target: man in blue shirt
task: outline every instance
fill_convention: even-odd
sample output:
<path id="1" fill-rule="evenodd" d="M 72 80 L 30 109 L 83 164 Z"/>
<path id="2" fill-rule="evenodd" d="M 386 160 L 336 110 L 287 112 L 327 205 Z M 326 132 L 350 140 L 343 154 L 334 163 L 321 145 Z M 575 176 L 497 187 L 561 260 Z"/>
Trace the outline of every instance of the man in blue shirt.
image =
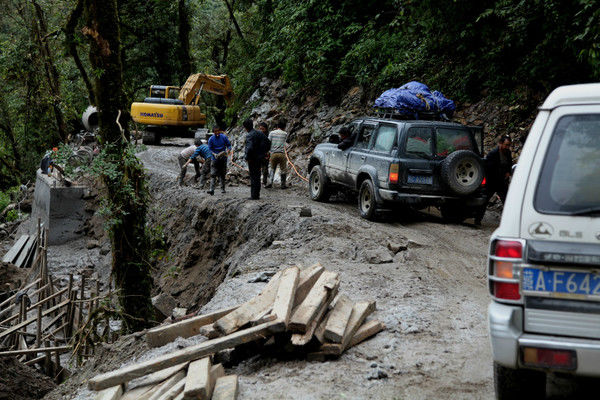
<path id="1" fill-rule="evenodd" d="M 208 146 L 213 155 L 214 159 L 211 163 L 211 179 L 210 188 L 207 193 L 213 196 L 217 177 L 220 177 L 221 187 L 221 192 L 225 194 L 225 179 L 226 173 L 228 152 L 230 151 L 232 147 L 230 142 L 220 126 L 216 125 L 213 128 L 213 134 L 208 141 Z"/>
<path id="2" fill-rule="evenodd" d="M 203 187 L 206 181 L 206 177 L 208 176 L 211 169 L 211 165 L 214 157 L 207 144 L 201 144 L 196 147 L 194 152 L 189 158 L 185 164 L 181 169 L 185 169 L 190 162 L 194 162 L 194 165 L 198 164 L 197 157 L 201 157 L 204 161 L 202 168 L 195 178 L 200 177 L 200 187 Z"/>

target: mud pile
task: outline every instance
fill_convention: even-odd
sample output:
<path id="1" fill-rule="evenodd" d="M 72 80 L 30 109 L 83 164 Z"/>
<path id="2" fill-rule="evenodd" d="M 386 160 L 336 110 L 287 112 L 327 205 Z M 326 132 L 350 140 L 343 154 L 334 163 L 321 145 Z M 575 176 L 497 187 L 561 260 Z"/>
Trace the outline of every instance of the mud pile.
<path id="1" fill-rule="evenodd" d="M 56 384 L 48 377 L 39 373 L 34 369 L 23 364 L 11 357 L 0 357 L 0 400 L 24 400 L 39 399 L 56 387 Z"/>

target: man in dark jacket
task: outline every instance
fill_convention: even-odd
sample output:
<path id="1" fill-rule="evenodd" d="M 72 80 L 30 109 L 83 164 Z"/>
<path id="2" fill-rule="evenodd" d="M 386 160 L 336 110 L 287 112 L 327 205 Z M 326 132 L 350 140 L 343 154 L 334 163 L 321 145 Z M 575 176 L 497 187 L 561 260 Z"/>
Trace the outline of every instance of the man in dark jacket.
<path id="1" fill-rule="evenodd" d="M 269 147 L 268 139 L 264 134 L 254 129 L 252 119 L 248 119 L 242 124 L 247 132 L 246 139 L 245 158 L 248 164 L 251 184 L 251 195 L 250 199 L 254 200 L 258 200 L 260 196 L 260 192 L 261 184 L 260 179 L 262 162 L 265 158 L 270 146 Z"/>
<path id="2" fill-rule="evenodd" d="M 268 151 L 263 160 L 262 159 L 261 165 L 262 183 L 265 188 L 267 187 L 268 179 L 268 170 L 270 155 Z M 270 148 L 271 142 L 268 138 L 269 135 L 268 130 L 268 125 L 264 122 L 260 122 L 258 125 L 259 130 L 267 137 L 268 143 Z"/>
<path id="3" fill-rule="evenodd" d="M 512 168 L 511 139 L 509 135 L 504 135 L 498 141 L 498 146 L 488 153 L 484 160 L 486 179 L 486 193 L 487 201 L 482 207 L 479 213 L 475 219 L 475 224 L 479 225 L 487 208 L 487 204 L 496 192 L 504 205 L 509 185 L 510 176 L 512 172 Z"/>
<path id="4" fill-rule="evenodd" d="M 354 141 L 354 137 L 355 136 L 351 135 L 351 131 L 350 128 L 346 127 L 342 127 L 339 132 L 339 134 L 341 142 L 337 145 L 338 149 L 345 150 L 352 146 Z"/>

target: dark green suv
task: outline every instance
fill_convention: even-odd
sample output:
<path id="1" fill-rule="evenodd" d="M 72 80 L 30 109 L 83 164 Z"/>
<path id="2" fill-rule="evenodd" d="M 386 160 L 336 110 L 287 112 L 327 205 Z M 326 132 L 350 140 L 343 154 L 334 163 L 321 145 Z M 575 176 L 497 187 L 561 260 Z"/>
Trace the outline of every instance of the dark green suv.
<path id="1" fill-rule="evenodd" d="M 486 202 L 484 187 L 484 169 L 480 151 L 481 136 L 478 144 L 476 137 L 477 128 L 449 122 L 420 120 L 398 120 L 390 118 L 365 117 L 354 121 L 347 126 L 351 132 L 352 146 L 344 150 L 338 148 L 339 137 L 333 134 L 328 143 L 318 144 L 309 160 L 309 193 L 312 200 L 327 201 L 334 190 L 347 190 L 358 192 L 358 206 L 361 217 L 374 220 L 378 209 L 387 208 L 394 204 L 403 204 L 417 209 L 437 205 L 445 218 L 458 222 L 475 215 Z"/>

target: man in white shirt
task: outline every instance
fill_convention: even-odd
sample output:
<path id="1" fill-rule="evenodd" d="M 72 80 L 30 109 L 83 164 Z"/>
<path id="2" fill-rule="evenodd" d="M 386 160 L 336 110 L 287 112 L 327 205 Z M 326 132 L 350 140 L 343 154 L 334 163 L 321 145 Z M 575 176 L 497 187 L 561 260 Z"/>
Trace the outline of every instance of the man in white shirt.
<path id="1" fill-rule="evenodd" d="M 178 156 L 178 162 L 180 169 L 180 173 L 178 179 L 179 186 L 184 186 L 184 179 L 187 171 L 187 167 L 188 161 L 195 151 L 197 146 L 194 144 L 189 146 L 182 150 Z M 193 159 L 192 162 L 193 162 L 196 174 L 194 178 L 196 180 L 201 176 L 199 163 L 197 159 Z"/>
<path id="2" fill-rule="evenodd" d="M 286 179 L 288 170 L 287 163 L 287 159 L 285 155 L 285 150 L 287 137 L 287 133 L 283 130 L 286 126 L 286 121 L 282 119 L 277 122 L 277 129 L 271 132 L 268 137 L 271 143 L 270 154 L 270 163 L 271 167 L 270 178 L 270 186 L 272 186 L 275 172 L 278 166 L 280 168 L 281 180 L 281 188 L 286 189 Z"/>

